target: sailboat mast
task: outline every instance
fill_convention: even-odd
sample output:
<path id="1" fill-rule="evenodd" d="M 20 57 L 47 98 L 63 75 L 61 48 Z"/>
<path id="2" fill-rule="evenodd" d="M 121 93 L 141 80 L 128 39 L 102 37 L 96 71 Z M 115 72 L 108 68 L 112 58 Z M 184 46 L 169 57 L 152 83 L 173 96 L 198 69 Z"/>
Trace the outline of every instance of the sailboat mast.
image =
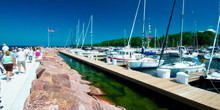
<path id="1" fill-rule="evenodd" d="M 167 39 L 169 31 L 170 24 L 172 19 L 173 14 L 176 2 L 176 0 L 174 0 L 174 1 L 171 13 L 168 24 L 166 34 L 164 41 L 162 45 L 162 50 L 160 55 L 160 59 L 158 65 L 159 67 L 160 65 L 160 63 L 163 56 L 164 50 L 164 49 L 166 46 Z"/>
<path id="2" fill-rule="evenodd" d="M 143 18 L 143 25 L 142 38 L 142 47 L 143 45 L 143 40 L 145 36 L 145 17 L 146 5 L 146 0 L 144 0 L 144 5 Z"/>
<path id="3" fill-rule="evenodd" d="M 183 24 L 184 10 L 184 1 L 186 0 L 183 0 L 182 8 L 182 12 L 181 21 L 182 22 L 181 25 L 181 32 L 180 45 L 179 49 L 180 51 L 180 62 L 182 62 L 182 44 L 183 30 Z"/>
<path id="4" fill-rule="evenodd" d="M 65 49 L 68 42 L 68 40 L 70 36 L 71 28 L 70 31 L 68 35 L 68 37 L 65 44 Z"/>
<path id="5" fill-rule="evenodd" d="M 49 47 L 49 26 L 48 28 L 48 49 Z"/>
<path id="6" fill-rule="evenodd" d="M 219 35 L 217 37 L 217 43 L 216 46 L 218 50 L 218 45 Z M 218 14 L 220 14 L 220 7 L 218 10 Z M 219 2 L 219 8 L 220 6 L 220 0 Z"/>
<path id="7" fill-rule="evenodd" d="M 83 41 L 84 43 L 83 39 L 85 35 L 84 30 L 84 23 L 83 21 L 83 25 L 82 36 L 82 41 L 81 50 L 83 46 Z"/>
<path id="8" fill-rule="evenodd" d="M 80 20 L 78 18 L 78 24 L 76 30 L 77 28 L 76 33 L 76 44 L 77 42 L 76 49 L 78 46 L 77 39 L 80 38 Z"/>
<path id="9" fill-rule="evenodd" d="M 212 50 L 211 55 L 208 66 L 205 76 L 206 74 L 206 77 L 209 71 L 212 60 L 212 59 L 214 52 L 216 41 L 218 37 L 218 33 L 220 20 L 220 13 L 217 15 L 219 16 L 218 21 L 217 28 L 214 41 Z M 219 10 L 220 8 L 220 0 L 219 1 Z"/>
<path id="10" fill-rule="evenodd" d="M 88 30 L 91 23 L 91 17 L 90 17 L 86 30 L 86 31 L 83 36 L 84 36 L 83 39 L 81 49 L 83 47 L 85 39 L 87 35 Z"/>
<path id="11" fill-rule="evenodd" d="M 91 15 L 91 33 L 90 31 L 91 37 L 91 46 L 92 48 L 92 44 L 93 32 L 93 15 Z"/>
<path id="12" fill-rule="evenodd" d="M 126 29 L 124 29 L 124 47 L 126 45 L 125 43 L 126 35 L 127 37 L 126 33 Z"/>
<path id="13" fill-rule="evenodd" d="M 135 17 L 133 23 L 132 29 L 129 37 L 128 46 L 127 44 L 128 48 L 130 46 L 130 42 L 133 31 L 136 20 L 137 15 L 138 13 L 141 0 L 139 0 L 138 6 L 136 12 Z"/>
<path id="14" fill-rule="evenodd" d="M 157 29 L 155 27 L 155 45 L 154 43 L 155 47 L 156 49 L 156 39 L 157 33 Z"/>
<path id="15" fill-rule="evenodd" d="M 78 30 L 78 26 L 76 24 L 76 33 L 74 34 L 76 34 L 75 38 L 76 44 L 77 46 L 77 40 Z"/>
<path id="16" fill-rule="evenodd" d="M 74 43 L 72 33 L 72 29 L 71 27 L 70 34 L 71 42 L 71 46 L 73 46 L 73 41 Z"/>
<path id="17" fill-rule="evenodd" d="M 173 40 L 172 47 L 174 47 L 174 38 L 171 40 Z"/>
<path id="18" fill-rule="evenodd" d="M 196 43 L 195 41 L 196 45 L 196 50 L 198 53 L 198 39 L 196 29 L 196 19 L 195 21 L 195 37 Z"/>

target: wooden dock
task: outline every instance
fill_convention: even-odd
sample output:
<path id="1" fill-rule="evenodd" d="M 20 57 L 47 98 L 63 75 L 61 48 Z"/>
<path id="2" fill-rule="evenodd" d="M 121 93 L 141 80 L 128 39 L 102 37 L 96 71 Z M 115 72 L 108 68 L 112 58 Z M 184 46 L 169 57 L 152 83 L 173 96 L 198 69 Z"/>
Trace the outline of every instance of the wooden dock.
<path id="1" fill-rule="evenodd" d="M 59 52 L 61 53 L 75 59 L 85 63 L 89 65 L 100 69 L 109 73 L 113 74 L 122 78 L 130 81 L 152 90 L 156 92 L 174 99 L 184 103 L 190 106 L 200 109 L 220 109 L 220 94 L 219 94 L 205 90 L 187 85 L 181 84 L 174 81 L 159 78 L 133 70 L 128 70 L 124 68 L 118 66 L 110 65 L 100 61 L 94 60 L 80 56 L 70 54 L 72 53 L 64 52 Z"/>
<path id="2" fill-rule="evenodd" d="M 200 76 L 204 75 L 206 73 L 202 72 L 196 72 L 198 73 L 189 74 L 189 78 L 188 82 L 193 82 L 199 80 Z"/>
<path id="3" fill-rule="evenodd" d="M 198 73 L 189 74 L 189 76 L 188 83 L 189 83 L 199 80 L 200 76 L 204 75 L 204 72 L 196 72 Z M 171 78 L 167 80 L 173 81 L 176 81 L 176 78 Z"/>

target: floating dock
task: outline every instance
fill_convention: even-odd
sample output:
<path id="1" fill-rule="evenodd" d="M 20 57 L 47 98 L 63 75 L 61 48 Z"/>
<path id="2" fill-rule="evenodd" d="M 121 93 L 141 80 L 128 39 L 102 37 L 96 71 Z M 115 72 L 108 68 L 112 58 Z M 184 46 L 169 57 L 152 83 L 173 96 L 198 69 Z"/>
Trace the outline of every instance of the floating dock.
<path id="1" fill-rule="evenodd" d="M 205 90 L 188 85 L 181 84 L 174 81 L 171 81 L 167 79 L 158 78 L 153 76 L 136 71 L 132 70 L 128 70 L 122 67 L 111 65 L 108 64 L 103 62 L 72 54 L 67 52 L 61 51 L 59 52 L 61 53 L 77 60 L 87 64 L 94 67 L 99 68 L 99 69 L 115 75 L 132 82 L 140 85 L 156 92 L 169 97 L 175 100 L 177 100 L 195 108 L 200 109 L 220 109 L 220 94 L 219 94 Z"/>

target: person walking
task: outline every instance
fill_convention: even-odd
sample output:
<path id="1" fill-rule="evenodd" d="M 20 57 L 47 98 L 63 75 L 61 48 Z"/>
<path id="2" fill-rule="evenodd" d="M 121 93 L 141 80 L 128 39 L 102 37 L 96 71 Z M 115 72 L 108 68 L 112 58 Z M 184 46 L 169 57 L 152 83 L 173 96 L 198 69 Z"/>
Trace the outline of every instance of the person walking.
<path id="1" fill-rule="evenodd" d="M 10 56 L 10 51 L 6 51 L 5 54 L 2 59 L 2 63 L 6 71 L 6 74 L 7 82 L 11 81 L 9 79 L 9 78 L 12 73 L 13 68 L 13 64 L 15 64 L 15 62 L 12 56 Z"/>
<path id="2" fill-rule="evenodd" d="M 19 76 L 21 72 L 21 64 L 23 66 L 24 70 L 25 73 L 26 69 L 26 64 L 25 63 L 27 56 L 21 49 L 22 48 L 19 48 L 17 54 L 17 64 L 19 72 Z"/>
<path id="3" fill-rule="evenodd" d="M 5 52 L 9 50 L 9 48 L 10 47 L 6 46 L 6 44 L 3 44 L 2 50 L 4 55 L 5 53 Z"/>
<path id="4" fill-rule="evenodd" d="M 3 57 L 2 51 L 0 51 L 0 70 L 3 75 L 4 72 L 3 65 L 1 61 Z"/>
<path id="5" fill-rule="evenodd" d="M 36 52 L 36 59 L 40 56 L 41 56 L 39 49 L 37 47 Z"/>
<path id="6" fill-rule="evenodd" d="M 15 62 L 16 62 L 16 55 L 12 48 L 9 48 L 10 53 L 10 57 L 11 55 L 13 57 Z M 16 68 L 16 65 L 13 66 Z"/>
<path id="7" fill-rule="evenodd" d="M 28 52 L 28 57 L 31 64 L 33 59 L 34 53 L 32 49 L 32 47 L 31 46 Z"/>

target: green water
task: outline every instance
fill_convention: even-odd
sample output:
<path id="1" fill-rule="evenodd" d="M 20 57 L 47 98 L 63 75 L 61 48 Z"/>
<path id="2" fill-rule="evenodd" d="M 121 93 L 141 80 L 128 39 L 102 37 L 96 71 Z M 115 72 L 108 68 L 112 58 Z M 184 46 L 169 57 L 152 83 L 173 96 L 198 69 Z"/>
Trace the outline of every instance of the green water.
<path id="1" fill-rule="evenodd" d="M 165 96 L 163 96 L 145 88 L 141 87 L 140 86 L 119 78 L 110 74 L 111 73 L 106 73 L 97 69 L 72 59 L 68 57 L 61 54 L 59 54 L 71 68 L 77 70 L 81 75 L 86 76 L 82 78 L 84 79 L 94 83 L 91 84 L 101 89 L 105 94 L 106 95 L 102 96 L 104 98 L 113 103 L 117 106 L 117 105 L 125 107 L 128 110 L 161 110 L 174 109 L 172 110 L 181 109 L 192 109 L 192 108 L 180 102 L 171 99 Z"/>

